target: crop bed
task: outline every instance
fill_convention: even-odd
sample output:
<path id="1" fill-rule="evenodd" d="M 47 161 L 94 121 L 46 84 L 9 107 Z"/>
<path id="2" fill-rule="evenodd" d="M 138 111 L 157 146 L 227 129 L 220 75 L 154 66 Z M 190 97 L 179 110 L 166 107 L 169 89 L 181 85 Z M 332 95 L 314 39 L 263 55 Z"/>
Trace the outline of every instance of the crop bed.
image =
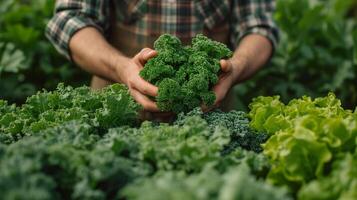
<path id="1" fill-rule="evenodd" d="M 225 113 L 218 110 L 203 114 L 198 108 L 185 114 L 181 113 L 173 123 L 141 122 L 136 118 L 140 108 L 130 96 L 124 86 L 115 84 L 101 91 L 92 91 L 86 87 L 74 88 L 60 84 L 54 92 L 43 91 L 27 99 L 26 103 L 19 107 L 8 105 L 6 101 L 0 101 L 0 190 L 2 199 L 189 199 L 242 199 L 338 199 L 351 200 L 357 198 L 357 113 L 342 108 L 338 99 L 331 93 L 325 97 L 313 99 L 306 97 L 292 100 L 289 104 L 283 104 L 278 97 L 257 97 L 250 105 L 250 112 L 233 111 Z"/>

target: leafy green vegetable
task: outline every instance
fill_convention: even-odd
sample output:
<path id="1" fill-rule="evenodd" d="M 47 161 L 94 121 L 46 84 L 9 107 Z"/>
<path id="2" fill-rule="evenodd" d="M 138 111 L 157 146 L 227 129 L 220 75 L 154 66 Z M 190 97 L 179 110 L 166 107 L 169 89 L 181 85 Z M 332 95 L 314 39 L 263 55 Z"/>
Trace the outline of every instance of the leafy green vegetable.
<path id="1" fill-rule="evenodd" d="M 357 123 L 357 115 L 349 110 L 345 110 L 341 107 L 341 103 L 331 92 L 328 96 L 320 98 L 312 99 L 306 96 L 299 99 L 295 99 L 291 101 L 286 105 L 279 101 L 279 97 L 262 97 L 256 98 L 250 106 L 251 110 L 249 114 L 252 120 L 250 125 L 260 131 L 265 131 L 272 135 L 263 146 L 263 152 L 270 160 L 272 167 L 267 177 L 268 181 L 280 185 L 288 185 L 292 191 L 296 192 L 302 187 L 301 199 L 331 199 L 342 198 L 342 188 L 353 187 L 354 183 L 352 181 L 344 182 L 328 182 L 334 178 L 336 172 L 329 170 L 329 166 L 335 166 L 343 165 L 342 173 L 348 173 L 349 169 L 338 157 L 342 154 L 356 153 Z M 328 190 L 329 184 L 333 184 L 335 189 L 330 191 L 326 191 L 326 196 L 322 195 L 318 198 L 315 190 Z M 356 180 L 357 176 L 352 171 L 352 180 Z M 324 185 L 319 183 L 324 180 Z"/>
<path id="2" fill-rule="evenodd" d="M 2 109 L 9 111 L 0 116 L 0 131 L 5 133 L 15 141 L 25 135 L 32 134 L 48 128 L 57 126 L 64 122 L 75 120 L 83 120 L 100 129 L 104 129 L 124 125 L 135 125 L 137 122 L 137 112 L 140 106 L 135 103 L 124 86 L 115 84 L 100 91 L 92 91 L 87 87 L 80 87 L 75 89 L 71 87 L 66 87 L 62 84 L 58 85 L 57 90 L 50 92 L 45 91 L 29 97 L 24 105 L 17 108 L 7 106 L 2 100 Z"/>
<path id="3" fill-rule="evenodd" d="M 42 91 L 28 98 L 25 104 L 20 107 L 9 105 L 6 101 L 0 100 L 0 189 L 2 197 L 6 199 L 116 199 L 121 198 L 123 188 L 129 187 L 137 181 L 161 176 L 160 173 L 177 174 L 182 173 L 185 181 L 187 177 L 204 177 L 208 168 L 216 175 L 205 177 L 206 184 L 195 186 L 205 191 L 209 191 L 213 188 L 207 183 L 216 181 L 227 182 L 221 175 L 228 173 L 227 177 L 234 176 L 230 179 L 240 190 L 245 191 L 241 182 L 250 182 L 255 189 L 279 197 L 281 191 L 255 178 L 266 178 L 270 166 L 267 159 L 264 155 L 242 149 L 243 148 L 250 150 L 250 144 L 258 149 L 261 142 L 258 138 L 260 134 L 249 129 L 249 121 L 245 113 L 233 111 L 229 113 L 218 111 L 203 114 L 198 108 L 186 115 L 182 114 L 174 124 L 160 124 L 153 122 L 143 122 L 140 126 L 136 118 L 139 107 L 133 100 L 124 86 L 116 84 L 99 91 L 92 91 L 87 87 L 71 88 L 60 84 L 55 92 Z M 228 170 L 237 168 L 242 164 L 246 165 L 244 170 L 236 173 L 248 173 L 243 178 L 239 175 L 233 176 Z M 180 192 L 179 188 L 166 188 L 170 194 Z M 226 188 L 223 193 L 215 187 L 217 195 L 225 195 Z M 249 196 L 251 191 L 247 191 L 243 194 Z M 160 194 L 155 192 L 149 195 L 155 196 Z"/>
<path id="4" fill-rule="evenodd" d="M 178 200 L 182 199 L 195 200 L 202 200 L 211 199 L 228 200 L 232 199 L 249 200 L 253 199 L 258 200 L 268 200 L 273 199 L 277 200 L 282 199 L 286 200 L 290 199 L 284 189 L 275 187 L 261 181 L 255 179 L 250 173 L 249 167 L 244 163 L 236 167 L 230 168 L 226 173 L 222 174 L 209 167 L 205 168 L 201 173 L 192 176 L 188 176 L 181 172 L 168 172 L 160 173 L 151 178 L 142 179 L 124 189 L 122 193 L 130 199 L 145 199 L 152 200 L 171 199 Z"/>
<path id="5" fill-rule="evenodd" d="M 7 199 L 73 199 L 109 199 L 116 195 L 117 191 L 136 177 L 141 176 L 145 174 L 145 166 L 138 163 L 116 155 L 111 149 L 110 145 L 97 145 L 99 138 L 91 134 L 91 128 L 85 123 L 72 121 L 57 127 L 40 132 L 37 136 L 29 136 L 7 146 L 1 146 L 0 179 L 0 186 L 2 193 L 2 198 Z"/>
<path id="6" fill-rule="evenodd" d="M 357 192 L 357 154 L 352 155 L 348 153 L 344 155 L 333 163 L 331 175 L 311 182 L 305 186 L 300 190 L 298 195 L 299 199 L 310 200 L 310 199 L 319 200 L 347 199 L 354 199 L 357 195 L 356 190 Z"/>
<path id="7" fill-rule="evenodd" d="M 213 104 L 215 100 L 215 94 L 210 89 L 218 80 L 218 76 L 220 69 L 219 59 L 231 57 L 232 53 L 224 44 L 211 40 L 200 34 L 192 39 L 192 45 L 186 47 L 182 46 L 181 42 L 177 37 L 167 34 L 163 34 L 154 42 L 154 47 L 158 54 L 155 58 L 150 59 L 145 65 L 143 69 L 140 73 L 141 77 L 150 82 L 158 86 L 159 90 L 156 98 L 158 106 L 162 111 L 172 111 L 176 113 L 189 111 L 203 103 L 209 106 Z"/>
<path id="8" fill-rule="evenodd" d="M 181 113 L 175 123 L 178 124 L 182 123 L 182 119 L 184 119 L 188 116 L 199 116 L 207 121 L 208 124 L 211 129 L 215 129 L 217 126 L 221 126 L 227 128 L 231 134 L 230 135 L 231 139 L 229 144 L 225 148 L 224 153 L 229 153 L 238 147 L 245 148 L 243 149 L 254 151 L 258 153 L 262 151 L 261 144 L 267 140 L 268 136 L 265 132 L 257 132 L 248 125 L 250 121 L 245 113 L 241 111 L 235 111 L 225 112 L 218 110 L 210 111 L 212 112 L 203 113 L 200 108 L 197 108 L 186 114 Z"/>
<path id="9" fill-rule="evenodd" d="M 114 141 L 122 146 L 121 151 L 134 151 L 129 148 L 134 148 L 136 152 L 132 157 L 146 162 L 151 164 L 154 169 L 171 170 L 183 170 L 188 172 L 199 171 L 208 163 L 220 159 L 221 155 L 220 153 L 223 149 L 225 145 L 229 143 L 229 133 L 226 129 L 218 127 L 214 130 L 209 129 L 206 122 L 202 119 L 198 117 L 187 117 L 183 125 L 169 126 L 165 124 L 158 126 L 154 126 L 150 123 L 143 123 L 140 129 L 135 130 L 135 134 L 132 130 L 125 130 L 122 134 L 123 128 L 109 130 L 109 135 L 113 135 L 116 137 L 110 139 Z M 131 137 L 135 137 L 135 139 L 128 139 Z"/>
<path id="10" fill-rule="evenodd" d="M 286 104 L 282 103 L 277 96 L 271 97 L 257 97 L 250 106 L 251 111 L 248 115 L 240 111 L 223 112 L 218 110 L 204 113 L 198 108 L 186 113 L 181 113 L 173 124 L 150 122 L 139 123 L 136 117 L 139 107 L 133 100 L 124 86 L 116 84 L 99 91 L 91 91 L 88 87 L 72 88 L 60 84 L 55 92 L 42 91 L 31 97 L 21 106 L 9 105 L 6 101 L 0 100 L 0 190 L 3 199 L 160 199 L 164 198 L 181 199 L 282 199 L 354 199 L 356 195 L 357 177 L 355 168 L 357 151 L 357 109 L 353 112 L 342 108 L 339 100 L 331 93 L 325 97 L 313 99 L 307 96 L 293 100 Z"/>
<path id="11" fill-rule="evenodd" d="M 14 45 L 10 43 L 9 44 L 1 43 L 0 44 L 0 77 L 3 72 L 8 72 L 15 73 L 19 72 L 19 71 L 27 68 L 27 66 L 25 62 L 25 58 L 22 51 L 15 49 Z"/>

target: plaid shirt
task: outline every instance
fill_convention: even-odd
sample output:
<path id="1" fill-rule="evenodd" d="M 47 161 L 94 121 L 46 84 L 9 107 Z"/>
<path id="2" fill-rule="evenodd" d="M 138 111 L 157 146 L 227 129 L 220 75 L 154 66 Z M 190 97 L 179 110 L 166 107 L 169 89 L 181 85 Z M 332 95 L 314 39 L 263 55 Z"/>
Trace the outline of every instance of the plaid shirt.
<path id="1" fill-rule="evenodd" d="M 170 33 L 182 38 L 191 38 L 206 29 L 213 30 L 218 25 L 224 23 L 228 23 L 229 27 L 229 44 L 233 49 L 237 46 L 241 38 L 250 33 L 256 33 L 267 37 L 272 43 L 275 48 L 278 37 L 278 30 L 274 23 L 272 15 L 275 8 L 274 0 L 116 0 L 56 0 L 55 14 L 48 24 L 46 30 L 46 35 L 60 53 L 70 59 L 69 46 L 69 40 L 76 32 L 85 27 L 91 26 L 96 28 L 106 36 L 112 25 L 114 15 L 114 21 L 125 24 L 129 24 L 134 27 L 132 31 L 136 36 L 137 43 L 145 43 L 145 38 L 156 36 L 156 37 L 164 33 Z"/>

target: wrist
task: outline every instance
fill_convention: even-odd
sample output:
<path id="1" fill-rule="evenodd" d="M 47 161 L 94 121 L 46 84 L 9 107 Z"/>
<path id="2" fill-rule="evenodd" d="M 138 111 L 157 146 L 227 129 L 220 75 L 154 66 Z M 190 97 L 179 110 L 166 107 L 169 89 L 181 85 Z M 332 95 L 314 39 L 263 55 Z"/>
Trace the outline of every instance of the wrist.
<path id="1" fill-rule="evenodd" d="M 113 60 L 111 63 L 111 67 L 113 70 L 112 75 L 114 78 L 116 82 L 125 84 L 126 86 L 127 84 L 127 78 L 126 72 L 128 68 L 127 66 L 129 66 L 130 59 L 122 55 L 118 54 L 116 54 L 112 60 Z"/>

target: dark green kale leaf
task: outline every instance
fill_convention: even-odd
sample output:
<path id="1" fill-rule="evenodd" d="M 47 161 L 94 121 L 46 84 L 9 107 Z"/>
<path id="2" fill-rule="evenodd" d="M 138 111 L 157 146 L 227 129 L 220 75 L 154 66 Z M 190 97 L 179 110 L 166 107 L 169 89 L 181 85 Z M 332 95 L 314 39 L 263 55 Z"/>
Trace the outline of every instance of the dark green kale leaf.
<path id="1" fill-rule="evenodd" d="M 217 83 L 220 70 L 220 65 L 219 60 L 231 57 L 233 52 L 223 44 L 212 40 L 200 34 L 192 39 L 192 45 L 184 47 L 181 42 L 177 37 L 167 34 L 163 34 L 154 42 L 154 47 L 158 54 L 157 56 L 151 59 L 146 63 L 144 68 L 140 73 L 140 77 L 159 87 L 158 95 L 156 99 L 159 108 L 163 111 L 172 111 L 176 113 L 187 112 L 200 105 L 204 104 L 209 106 L 214 104 L 215 99 L 215 94 L 211 91 L 211 87 Z"/>
<path id="2" fill-rule="evenodd" d="M 261 145 L 268 139 L 268 134 L 262 132 L 258 132 L 253 129 L 249 126 L 250 121 L 246 113 L 242 111 L 236 111 L 224 112 L 218 109 L 205 113 L 202 112 L 200 108 L 197 108 L 185 114 L 183 113 L 179 114 L 177 120 L 173 123 L 177 124 L 181 124 L 187 117 L 194 116 L 199 116 L 203 118 L 207 123 L 209 127 L 213 130 L 218 126 L 226 128 L 230 133 L 230 143 L 227 145 L 222 153 L 224 154 L 228 154 L 233 151 L 237 148 L 240 147 L 246 150 L 254 151 L 258 153 L 262 151 Z"/>
<path id="3" fill-rule="evenodd" d="M 118 155 L 109 140 L 101 140 L 100 136 L 92 134 L 94 128 L 85 122 L 75 121 L 71 121 L 36 133 L 36 135 L 26 136 L 15 142 L 8 145 L 0 144 L 0 185 L 1 197 L 4 199 L 113 199 L 121 188 L 138 177 L 146 175 L 148 170 L 145 165 Z"/>
<path id="4" fill-rule="evenodd" d="M 177 125 L 161 124 L 157 126 L 150 122 L 144 122 L 139 129 L 131 128 L 121 128 L 111 129 L 108 134 L 111 142 L 117 154 L 136 160 L 142 161 L 151 165 L 154 170 L 183 170 L 189 172 L 196 172 L 201 170 L 207 163 L 220 160 L 221 158 L 221 152 L 226 144 L 229 142 L 229 135 L 227 130 L 223 128 L 218 128 L 211 132 L 206 122 L 198 116 L 187 117 L 183 124 Z"/>
<path id="5" fill-rule="evenodd" d="M 238 147 L 241 147 L 247 150 L 250 150 L 258 153 L 263 150 L 261 146 L 268 138 L 267 134 L 262 132 L 258 132 L 250 128 L 249 124 L 250 120 L 248 118 L 247 114 L 241 111 L 237 111 L 223 112 L 219 110 L 215 110 L 217 111 L 205 113 L 203 117 L 208 123 L 212 127 L 220 125 L 227 128 L 231 133 L 231 143 L 225 148 L 225 154 L 233 150 Z"/>

